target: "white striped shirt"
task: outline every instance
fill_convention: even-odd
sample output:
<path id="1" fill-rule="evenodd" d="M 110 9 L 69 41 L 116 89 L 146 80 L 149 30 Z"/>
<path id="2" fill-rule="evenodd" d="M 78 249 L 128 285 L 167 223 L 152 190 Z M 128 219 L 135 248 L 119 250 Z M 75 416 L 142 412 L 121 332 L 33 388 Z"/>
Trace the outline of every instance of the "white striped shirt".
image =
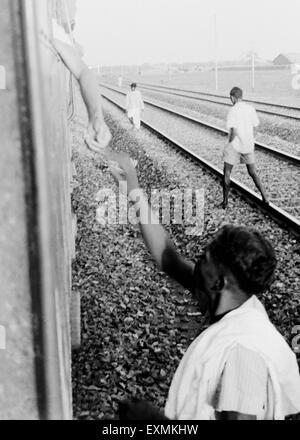
<path id="1" fill-rule="evenodd" d="M 230 411 L 255 416 L 259 419 L 265 419 L 267 408 L 270 408 L 270 401 L 273 397 L 269 381 L 269 376 L 267 367 L 263 359 L 255 352 L 239 345 L 237 345 L 231 352 L 227 360 L 218 385 L 214 401 L 214 407 L 217 412 Z"/>

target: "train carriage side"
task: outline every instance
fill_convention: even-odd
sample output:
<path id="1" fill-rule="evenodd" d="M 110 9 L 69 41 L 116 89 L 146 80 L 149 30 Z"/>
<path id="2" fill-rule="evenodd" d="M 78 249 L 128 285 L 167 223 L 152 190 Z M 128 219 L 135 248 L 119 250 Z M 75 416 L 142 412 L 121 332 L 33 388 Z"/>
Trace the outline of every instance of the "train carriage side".
<path id="1" fill-rule="evenodd" d="M 0 90 L 1 131 L 0 156 L 0 271 L 1 289 L 0 324 L 6 334 L 5 349 L 0 350 L 0 419 L 72 419 L 71 355 L 70 321 L 71 287 L 71 262 L 74 255 L 74 232 L 70 199 L 72 171 L 70 130 L 68 118 L 70 114 L 70 76 L 48 41 L 52 35 L 53 5 L 58 3 L 51 0 L 2 0 L 0 20 L 0 65 L 4 66 L 6 75 L 6 88 Z"/>

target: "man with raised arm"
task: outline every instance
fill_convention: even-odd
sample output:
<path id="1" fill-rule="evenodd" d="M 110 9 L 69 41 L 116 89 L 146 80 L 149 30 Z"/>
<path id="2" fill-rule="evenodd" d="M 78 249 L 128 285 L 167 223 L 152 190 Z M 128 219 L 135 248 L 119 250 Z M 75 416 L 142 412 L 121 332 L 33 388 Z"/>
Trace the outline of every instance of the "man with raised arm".
<path id="1" fill-rule="evenodd" d="M 110 170 L 121 187 L 127 188 L 129 200 L 134 204 L 145 243 L 159 267 L 192 293 L 198 300 L 200 311 L 209 315 L 210 325 L 191 344 L 180 363 L 171 384 L 164 415 L 147 403 L 139 402 L 123 403 L 120 408 L 121 419 L 151 419 L 202 420 L 282 419 L 286 416 L 300 411 L 300 379 L 296 356 L 270 321 L 264 308 L 257 296 L 270 286 L 273 279 L 276 263 L 274 251 L 271 245 L 259 232 L 244 227 L 228 226 L 221 228 L 214 238 L 207 246 L 196 263 L 186 260 L 178 253 L 165 229 L 158 222 L 139 186 L 136 171 L 130 159 L 124 155 L 115 155 L 114 159 L 119 165 Z"/>

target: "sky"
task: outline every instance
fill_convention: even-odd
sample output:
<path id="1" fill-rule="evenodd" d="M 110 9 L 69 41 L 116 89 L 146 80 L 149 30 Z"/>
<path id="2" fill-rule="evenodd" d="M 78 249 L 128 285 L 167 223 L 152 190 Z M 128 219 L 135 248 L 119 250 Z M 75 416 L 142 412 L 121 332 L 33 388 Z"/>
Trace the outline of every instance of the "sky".
<path id="1" fill-rule="evenodd" d="M 78 0 L 75 37 L 84 48 L 86 61 L 90 66 L 129 65 L 138 65 L 146 63 L 198 62 L 214 60 L 215 54 L 214 15 L 216 15 L 217 29 L 217 51 L 219 60 L 231 60 L 238 59 L 246 52 L 253 50 L 262 58 L 273 59 L 281 52 L 300 52 L 300 0 Z"/>

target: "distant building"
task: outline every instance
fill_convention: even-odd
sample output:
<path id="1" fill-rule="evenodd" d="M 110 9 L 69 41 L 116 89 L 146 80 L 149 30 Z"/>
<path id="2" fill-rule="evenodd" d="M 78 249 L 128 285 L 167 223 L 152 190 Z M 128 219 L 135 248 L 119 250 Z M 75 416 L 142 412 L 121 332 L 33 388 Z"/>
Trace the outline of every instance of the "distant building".
<path id="1" fill-rule="evenodd" d="M 273 65 L 280 66 L 289 66 L 297 64 L 300 64 L 300 53 L 280 53 L 273 61 Z"/>

